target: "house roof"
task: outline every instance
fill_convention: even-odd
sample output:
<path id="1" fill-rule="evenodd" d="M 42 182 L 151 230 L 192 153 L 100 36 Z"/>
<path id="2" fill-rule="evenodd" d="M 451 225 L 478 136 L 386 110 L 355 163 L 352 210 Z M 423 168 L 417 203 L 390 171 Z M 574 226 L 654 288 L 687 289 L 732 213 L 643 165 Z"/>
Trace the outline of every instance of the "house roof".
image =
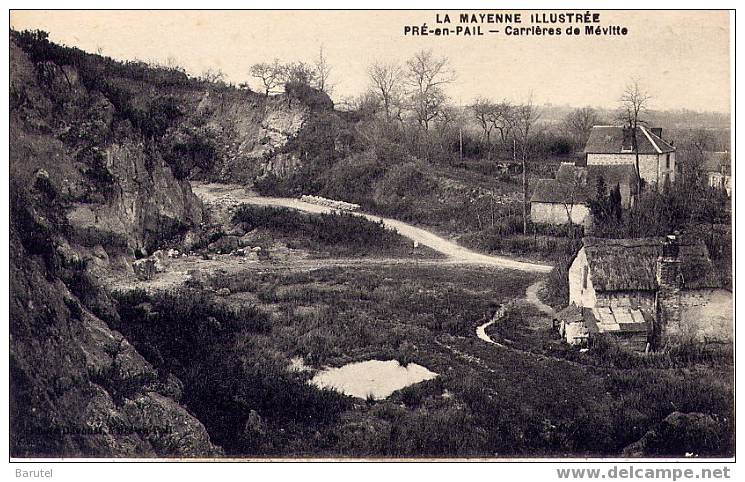
<path id="1" fill-rule="evenodd" d="M 570 182 L 574 180 L 575 176 L 581 176 L 594 191 L 597 181 L 601 176 L 604 180 L 609 190 L 617 184 L 622 185 L 626 184 L 632 187 L 636 186 L 636 171 L 635 166 L 631 164 L 609 165 L 598 165 L 578 166 L 571 164 L 561 164 L 556 175 L 556 179 Z"/>
<path id="2" fill-rule="evenodd" d="M 594 289 L 598 291 L 657 291 L 656 271 L 656 260 L 662 253 L 663 237 L 624 239 L 608 239 L 588 237 L 583 239 L 584 248 Z M 679 240 L 679 255 L 683 289 L 714 288 L 722 287 L 705 245 L 701 240 L 684 239 Z"/>
<path id="3" fill-rule="evenodd" d="M 550 203 L 564 203 L 579 204 L 587 202 L 590 199 L 591 191 L 586 183 L 563 182 L 555 179 L 539 179 L 536 185 L 532 196 L 531 197 L 531 202 Z"/>
<path id="4" fill-rule="evenodd" d="M 594 126 L 591 130 L 584 152 L 590 154 L 610 154 L 631 153 L 632 143 L 631 130 L 620 126 Z M 659 154 L 663 153 L 674 152 L 675 148 L 670 144 L 655 134 L 649 129 L 643 126 L 638 126 L 636 135 L 639 154 Z"/>
<path id="5" fill-rule="evenodd" d="M 597 181 L 600 177 L 604 178 L 608 191 L 617 185 L 628 185 L 634 192 L 636 187 L 636 171 L 634 166 L 629 164 L 621 165 L 604 165 L 576 166 L 572 164 L 562 164 L 557 171 L 556 179 L 544 179 L 538 180 L 531 198 L 531 202 L 551 203 L 566 203 L 577 204 L 586 202 L 595 196 Z"/>
<path id="6" fill-rule="evenodd" d="M 556 320 L 565 322 L 566 323 L 571 323 L 584 321 L 583 313 L 582 308 L 573 303 L 572 303 L 560 311 L 555 315 Z"/>

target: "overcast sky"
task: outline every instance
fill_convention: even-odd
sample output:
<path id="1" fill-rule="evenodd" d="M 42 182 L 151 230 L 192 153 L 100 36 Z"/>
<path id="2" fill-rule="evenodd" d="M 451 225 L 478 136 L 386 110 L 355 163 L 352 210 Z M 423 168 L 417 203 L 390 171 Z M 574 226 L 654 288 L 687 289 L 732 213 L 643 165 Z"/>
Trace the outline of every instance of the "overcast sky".
<path id="1" fill-rule="evenodd" d="M 124 11 L 13 11 L 10 25 L 16 29 L 42 29 L 48 31 L 52 40 L 120 59 L 165 60 L 171 57 L 193 74 L 211 67 L 221 69 L 230 81 L 237 83 L 247 80 L 250 64 L 277 59 L 312 61 L 322 44 L 333 70 L 334 99 L 357 94 L 367 87 L 366 67 L 376 59 L 402 61 L 424 47 L 449 58 L 459 78 L 447 90 L 454 102 L 466 104 L 479 95 L 499 99 L 524 100 L 532 90 L 535 102 L 584 106 L 615 107 L 628 79 L 638 77 L 653 97 L 650 108 L 729 112 L 730 102 L 729 12 L 700 11 L 600 12 L 602 25 L 628 26 L 628 36 L 588 37 L 508 37 L 502 33 L 478 37 L 404 37 L 404 24 L 434 25 L 436 12 L 420 11 L 316 11 L 284 12 L 276 11 L 204 12 Z M 449 12 L 454 19 L 459 12 Z M 504 24 L 495 27 L 503 32 Z"/>

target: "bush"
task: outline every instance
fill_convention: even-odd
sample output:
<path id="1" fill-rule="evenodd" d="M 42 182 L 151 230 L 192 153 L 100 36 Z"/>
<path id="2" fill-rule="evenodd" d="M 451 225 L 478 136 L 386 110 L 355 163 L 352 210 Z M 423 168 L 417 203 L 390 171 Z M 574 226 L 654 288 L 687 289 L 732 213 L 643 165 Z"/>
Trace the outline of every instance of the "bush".
<path id="1" fill-rule="evenodd" d="M 362 217 L 346 213 L 342 214 L 333 213 L 316 215 L 303 213 L 285 208 L 264 207 L 243 204 L 233 214 L 233 223 L 245 223 L 254 228 L 265 228 L 285 236 L 292 236 L 294 241 L 302 242 L 306 240 L 328 246 L 337 247 L 356 252 L 369 252 L 376 249 L 389 250 L 400 244 L 400 238 L 396 233 L 385 228 L 382 223 L 376 223 Z"/>
<path id="2" fill-rule="evenodd" d="M 321 175 L 320 180 L 322 187 L 320 194 L 325 197 L 360 204 L 367 203 L 372 196 L 375 184 L 384 174 L 384 168 L 376 161 L 371 159 L 367 156 L 355 156 L 349 160 L 338 163 Z"/>
<path id="3" fill-rule="evenodd" d="M 436 186 L 435 182 L 425 174 L 421 168 L 415 162 L 409 162 L 404 164 L 394 166 L 389 169 L 385 176 L 383 184 L 384 195 L 391 196 L 405 197 L 409 196 L 412 197 L 423 196 L 434 190 Z"/>

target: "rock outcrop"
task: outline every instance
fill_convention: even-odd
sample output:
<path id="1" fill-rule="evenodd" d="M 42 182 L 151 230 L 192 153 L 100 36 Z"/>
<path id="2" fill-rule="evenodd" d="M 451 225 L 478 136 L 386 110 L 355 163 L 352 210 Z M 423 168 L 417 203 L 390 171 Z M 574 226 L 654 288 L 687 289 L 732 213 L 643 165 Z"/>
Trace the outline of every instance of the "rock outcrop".
<path id="1" fill-rule="evenodd" d="M 138 62 L 122 62 L 51 43 L 44 32 L 10 32 L 10 106 L 11 250 L 11 451 L 13 456 L 208 456 L 219 453 L 201 423 L 179 404 L 181 382 L 152 368 L 163 360 L 147 360 L 116 330 L 119 319 L 116 305 L 99 284 L 109 269 L 137 270 L 138 277 L 150 277 L 162 260 L 147 255 L 165 246 L 187 249 L 201 241 L 199 227 L 205 220 L 204 206 L 191 190 L 189 178 L 244 182 L 263 176 L 289 176 L 300 167 L 303 156 L 296 145 L 311 111 L 334 109 L 329 97 L 308 87 L 270 98 L 250 91 L 190 78 L 182 71 L 149 66 Z"/>
<path id="2" fill-rule="evenodd" d="M 12 228 L 10 248 L 10 356 L 11 378 L 10 400 L 11 426 L 11 455 L 15 457 L 182 457 L 219 455 L 220 449 L 212 444 L 204 426 L 179 404 L 180 382 L 173 377 L 163 377 L 118 333 L 87 309 L 50 267 L 56 263 L 53 254 L 32 254 L 26 249 L 16 228 Z"/>
<path id="3" fill-rule="evenodd" d="M 201 422 L 180 405 L 181 383 L 174 377 L 158 373 L 115 328 L 119 316 L 115 305 L 96 280 L 96 274 L 104 274 L 112 263 L 118 263 L 200 223 L 204 209 L 186 179 L 179 179 L 161 153 L 157 152 L 147 119 L 137 127 L 122 115 L 123 103 L 115 97 L 105 71 L 81 70 L 76 66 L 40 59 L 50 48 L 37 33 L 37 42 L 20 47 L 11 34 L 10 178 L 11 184 L 10 271 L 10 365 L 11 455 L 17 457 L 179 457 L 220 455 Z M 91 79 L 101 79 L 95 90 L 90 85 Z"/>

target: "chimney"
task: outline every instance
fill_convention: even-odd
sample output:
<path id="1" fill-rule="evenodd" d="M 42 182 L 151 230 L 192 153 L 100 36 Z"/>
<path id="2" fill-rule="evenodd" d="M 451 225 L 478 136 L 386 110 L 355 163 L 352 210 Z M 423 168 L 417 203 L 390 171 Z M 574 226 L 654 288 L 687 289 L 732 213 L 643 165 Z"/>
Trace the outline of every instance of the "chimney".
<path id="1" fill-rule="evenodd" d="M 654 135 L 655 135 L 661 139 L 662 139 L 662 128 L 656 127 L 650 128 L 650 130 Z"/>
<path id="2" fill-rule="evenodd" d="M 679 251 L 679 237 L 676 233 L 667 236 L 662 245 L 662 252 L 656 261 L 656 272 L 657 290 L 655 303 L 656 309 L 655 324 L 653 332 L 655 345 L 659 346 L 663 345 L 668 337 L 680 330 L 681 309 L 680 304 L 681 275 Z"/>

